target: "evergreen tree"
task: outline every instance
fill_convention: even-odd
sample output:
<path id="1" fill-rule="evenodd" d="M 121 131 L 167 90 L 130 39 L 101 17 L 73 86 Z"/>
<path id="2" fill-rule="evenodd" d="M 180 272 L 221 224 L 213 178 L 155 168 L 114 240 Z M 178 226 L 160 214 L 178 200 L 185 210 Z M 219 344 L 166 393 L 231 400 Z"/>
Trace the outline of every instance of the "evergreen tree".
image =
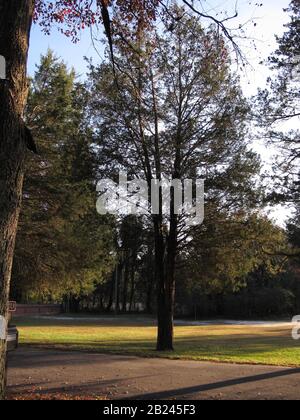
<path id="1" fill-rule="evenodd" d="M 169 16 L 165 15 L 165 31 L 163 37 L 157 34 L 140 32 L 136 37 L 132 37 L 131 44 L 119 43 L 115 50 L 115 63 L 118 70 L 116 81 L 107 63 L 99 67 L 92 66 L 89 81 L 91 95 L 90 110 L 99 138 L 99 151 L 101 155 L 103 172 L 117 178 L 116 170 L 123 169 L 132 177 L 137 176 L 145 179 L 150 191 L 152 179 L 184 180 L 204 177 L 206 181 L 207 200 L 210 204 L 212 211 L 222 210 L 232 214 L 245 210 L 255 209 L 259 201 L 259 195 L 253 177 L 259 173 L 260 165 L 258 157 L 248 149 L 246 120 L 249 108 L 241 92 L 239 81 L 230 71 L 230 60 L 225 41 L 221 39 L 213 27 L 205 31 L 197 19 L 184 14 L 184 10 L 175 7 L 172 15 L 178 15 L 178 22 L 170 32 Z M 155 269 L 158 300 L 158 334 L 157 349 L 168 350 L 173 349 L 173 321 L 175 298 L 175 274 L 177 257 L 182 248 L 186 248 L 193 231 L 186 222 L 186 217 L 178 216 L 174 210 L 174 191 L 171 190 L 170 216 L 166 217 L 160 205 L 159 214 L 152 217 L 155 247 Z M 160 204 L 162 199 L 160 190 Z"/>
<path id="2" fill-rule="evenodd" d="M 30 159 L 27 163 L 23 197 L 23 209 L 21 215 L 13 273 L 13 294 L 19 299 L 33 298 L 44 301 L 48 299 L 60 299 L 64 296 L 79 296 L 86 293 L 90 293 L 110 267 L 109 250 L 112 246 L 112 230 L 113 222 L 97 216 L 95 206 L 96 199 L 95 186 L 96 157 L 91 142 L 91 134 L 84 120 L 85 94 L 83 86 L 77 82 L 74 70 L 69 71 L 66 66 L 49 51 L 46 56 L 42 57 L 41 62 L 32 81 L 26 113 L 27 123 L 37 140 L 39 151 L 39 157 Z"/>

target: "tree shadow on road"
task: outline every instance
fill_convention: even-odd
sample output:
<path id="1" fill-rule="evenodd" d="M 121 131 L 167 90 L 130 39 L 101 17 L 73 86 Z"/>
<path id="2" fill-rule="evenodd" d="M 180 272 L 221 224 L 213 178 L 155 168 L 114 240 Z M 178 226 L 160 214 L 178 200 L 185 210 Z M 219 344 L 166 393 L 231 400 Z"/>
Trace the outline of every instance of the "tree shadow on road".
<path id="1" fill-rule="evenodd" d="M 296 369 L 290 369 L 250 376 L 244 377 L 207 384 L 202 385 L 169 390 L 151 393 L 136 395 L 134 397 L 130 397 L 130 399 L 139 400 L 164 400 L 178 398 L 191 398 L 193 395 L 209 391 L 217 390 L 229 387 L 269 380 L 280 378 L 293 375 L 300 375 L 300 368 Z"/>

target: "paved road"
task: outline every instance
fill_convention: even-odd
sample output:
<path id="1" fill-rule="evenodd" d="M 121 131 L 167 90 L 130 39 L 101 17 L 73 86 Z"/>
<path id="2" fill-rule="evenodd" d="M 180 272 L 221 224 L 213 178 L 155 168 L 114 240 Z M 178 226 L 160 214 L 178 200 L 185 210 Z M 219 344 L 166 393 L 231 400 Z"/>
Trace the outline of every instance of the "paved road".
<path id="1" fill-rule="evenodd" d="M 276 368 L 265 366 L 259 366 L 220 364 L 160 359 L 146 359 L 123 356 L 117 356 L 21 348 L 17 352 L 10 354 L 8 386 L 10 395 L 31 393 L 46 394 L 64 393 L 73 396 L 83 395 L 96 396 L 104 396 L 110 399 L 167 399 L 231 399 L 235 400 L 244 399 L 300 399 L 300 369 Z"/>

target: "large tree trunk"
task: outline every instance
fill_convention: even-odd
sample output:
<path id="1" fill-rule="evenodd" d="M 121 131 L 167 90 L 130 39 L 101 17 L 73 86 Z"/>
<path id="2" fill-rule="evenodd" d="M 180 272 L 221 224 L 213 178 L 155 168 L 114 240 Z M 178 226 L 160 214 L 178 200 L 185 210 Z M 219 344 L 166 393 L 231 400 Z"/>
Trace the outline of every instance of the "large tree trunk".
<path id="1" fill-rule="evenodd" d="M 155 226 L 155 260 L 157 287 L 158 309 L 157 307 L 158 322 L 157 351 L 173 351 L 174 329 L 174 316 L 175 294 L 175 270 L 177 247 L 177 228 L 171 221 L 171 227 L 168 239 L 165 244 L 164 238 L 159 225 Z"/>
<path id="2" fill-rule="evenodd" d="M 164 239 L 164 231 L 161 204 L 160 207 L 160 215 L 154 218 L 155 244 L 155 257 L 158 299 L 158 324 L 157 351 L 174 351 L 173 343 L 174 339 L 174 320 L 175 298 L 175 274 L 177 253 L 178 241 L 178 215 L 175 214 L 175 192 L 173 187 L 170 193 L 170 222 L 169 231 L 166 239 Z M 180 148 L 177 144 L 176 151 L 176 157 L 174 167 L 173 180 L 180 179 Z M 178 140 L 180 137 L 180 130 L 178 130 Z M 160 196 L 160 201 L 162 200 Z"/>
<path id="3" fill-rule="evenodd" d="M 18 220 L 21 205 L 25 152 L 25 133 L 22 118 L 27 97 L 27 81 L 26 72 L 30 30 L 34 6 L 34 0 L 0 0 L 0 54 L 6 59 L 7 67 L 7 81 L 0 80 L 0 315 L 7 318 L 7 310 L 9 295 L 11 273 Z M 4 398 L 5 386 L 6 344 L 4 340 L 0 340 L 0 399 Z"/>

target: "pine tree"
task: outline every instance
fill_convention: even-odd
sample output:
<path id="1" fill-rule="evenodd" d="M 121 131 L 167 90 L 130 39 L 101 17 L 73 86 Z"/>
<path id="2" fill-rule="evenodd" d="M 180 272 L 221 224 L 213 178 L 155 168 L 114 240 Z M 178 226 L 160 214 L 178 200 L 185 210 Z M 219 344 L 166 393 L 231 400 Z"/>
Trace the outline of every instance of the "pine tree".
<path id="1" fill-rule="evenodd" d="M 90 103 L 91 113 L 99 138 L 99 150 L 102 160 L 102 171 L 116 178 L 116 170 L 122 168 L 131 176 L 138 176 L 146 180 L 150 191 L 153 177 L 161 181 L 164 175 L 170 180 L 194 179 L 204 177 L 206 181 L 207 199 L 216 206 L 232 213 L 255 207 L 259 200 L 253 177 L 260 171 L 259 160 L 255 154 L 247 150 L 247 135 L 246 120 L 249 108 L 241 92 L 238 79 L 230 72 L 230 61 L 226 45 L 214 29 L 204 30 L 197 19 L 184 15 L 183 10 L 175 8 L 173 14 L 181 15 L 173 31 L 169 31 L 168 14 L 166 18 L 166 30 L 163 36 L 142 32 L 132 39 L 130 45 L 121 43 L 115 50 L 115 63 L 118 70 L 117 82 L 106 64 L 99 67 L 91 66 L 90 81 L 91 99 Z M 152 217 L 155 247 L 155 269 L 158 299 L 158 350 L 173 350 L 173 326 L 176 262 L 180 249 L 179 244 L 187 246 L 191 231 L 187 226 L 186 219 L 176 215 L 172 203 L 175 195 L 171 192 L 170 214 L 167 218 L 160 207 L 159 214 Z"/>
<path id="2" fill-rule="evenodd" d="M 108 254 L 111 246 L 111 236 L 110 221 L 97 217 L 95 206 L 96 200 L 95 178 L 96 174 L 96 159 L 91 142 L 91 135 L 84 119 L 85 92 L 83 86 L 76 82 L 74 70 L 69 71 L 66 66 L 49 51 L 46 56 L 41 58 L 41 62 L 32 81 L 26 113 L 27 123 L 35 137 L 39 148 L 39 157 L 27 162 L 23 198 L 23 209 L 21 215 L 13 273 L 13 292 L 18 299 L 34 298 L 39 300 L 56 299 L 61 300 L 62 296 L 75 296 L 91 292 L 97 282 L 101 281 L 102 276 L 110 266 Z"/>

